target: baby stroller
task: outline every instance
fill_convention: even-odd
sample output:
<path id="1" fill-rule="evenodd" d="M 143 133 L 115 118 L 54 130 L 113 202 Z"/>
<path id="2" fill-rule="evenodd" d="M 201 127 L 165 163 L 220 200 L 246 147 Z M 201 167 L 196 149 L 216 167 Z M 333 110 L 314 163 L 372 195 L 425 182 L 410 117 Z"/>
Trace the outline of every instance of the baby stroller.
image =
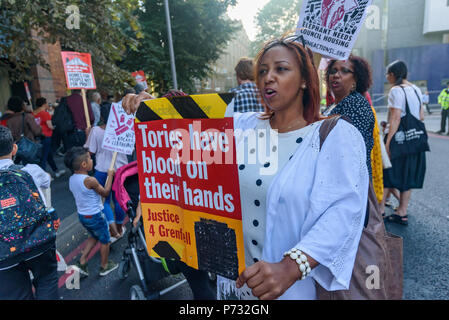
<path id="1" fill-rule="evenodd" d="M 120 262 L 118 271 L 120 280 L 127 279 L 132 263 L 136 269 L 140 280 L 140 285 L 133 285 L 130 290 L 130 296 L 131 300 L 148 300 L 158 299 L 163 295 L 173 290 L 188 281 L 183 280 L 168 288 L 159 292 L 152 292 L 149 290 L 150 284 L 172 274 L 167 270 L 177 270 L 170 265 L 171 262 L 149 257 L 141 220 L 136 228 L 132 227 L 128 235 L 128 247 L 124 250 L 122 258 Z M 120 205 L 127 214 L 132 224 L 136 214 L 136 210 L 139 200 L 139 185 L 137 163 L 136 161 L 118 169 L 115 175 L 113 186 L 113 190 Z"/>

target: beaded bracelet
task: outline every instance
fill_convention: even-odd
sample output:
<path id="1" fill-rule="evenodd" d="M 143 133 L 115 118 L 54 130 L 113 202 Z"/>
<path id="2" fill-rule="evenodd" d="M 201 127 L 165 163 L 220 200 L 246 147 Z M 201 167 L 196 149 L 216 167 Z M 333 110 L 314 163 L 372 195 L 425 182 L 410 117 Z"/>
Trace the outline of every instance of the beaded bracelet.
<path id="1" fill-rule="evenodd" d="M 300 272 L 301 272 L 301 278 L 298 280 L 302 280 L 304 279 L 311 273 L 311 269 L 308 260 L 307 256 L 301 251 L 298 249 L 294 248 L 284 253 L 284 257 L 288 256 L 292 259 L 298 264 Z"/>

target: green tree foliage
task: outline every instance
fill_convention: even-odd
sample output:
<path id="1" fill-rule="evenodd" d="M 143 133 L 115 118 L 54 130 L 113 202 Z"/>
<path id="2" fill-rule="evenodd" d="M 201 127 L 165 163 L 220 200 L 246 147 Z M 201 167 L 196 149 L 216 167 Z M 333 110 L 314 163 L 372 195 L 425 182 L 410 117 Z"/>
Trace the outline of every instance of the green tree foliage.
<path id="1" fill-rule="evenodd" d="M 295 33 L 296 27 L 299 19 L 299 15 L 302 4 L 302 0 L 270 0 L 258 13 L 255 19 L 258 30 L 255 41 L 252 44 L 252 54 L 255 56 L 265 42 L 275 37 L 279 37 L 285 33 Z"/>
<path id="2" fill-rule="evenodd" d="M 12 81 L 31 80 L 30 68 L 34 65 L 39 64 L 48 69 L 39 47 L 38 39 L 45 43 L 54 43 L 59 40 L 63 51 L 89 52 L 92 56 L 94 72 L 98 88 L 109 91 L 116 90 L 123 91 L 124 81 L 131 80 L 129 73 L 119 68 L 116 62 L 121 60 L 124 53 L 137 47 L 137 40 L 140 36 L 139 27 L 133 13 L 139 5 L 140 0 L 97 0 L 93 1 L 81 0 L 64 1 L 60 0 L 0 0 L 0 66 L 6 67 L 9 72 Z M 125 20 L 130 29 L 134 37 L 127 37 L 119 25 Z M 79 15 L 74 11 L 67 11 L 68 6 L 76 6 Z M 75 20 L 79 16 L 79 25 Z"/>
<path id="3" fill-rule="evenodd" d="M 228 42 L 237 28 L 234 22 L 225 15 L 228 7 L 235 4 L 235 0 L 170 0 L 169 5 L 171 18 L 172 32 L 177 74 L 178 86 L 188 93 L 194 93 L 194 79 L 204 79 L 211 70 L 210 65 L 217 60 Z M 173 88 L 164 2 L 163 0 L 145 0 L 143 6 L 144 10 L 139 13 L 139 23 L 142 29 L 143 37 L 139 42 L 138 51 L 129 51 L 121 67 L 126 68 L 130 71 L 144 70 L 150 79 L 154 83 L 156 92 L 163 93 Z"/>

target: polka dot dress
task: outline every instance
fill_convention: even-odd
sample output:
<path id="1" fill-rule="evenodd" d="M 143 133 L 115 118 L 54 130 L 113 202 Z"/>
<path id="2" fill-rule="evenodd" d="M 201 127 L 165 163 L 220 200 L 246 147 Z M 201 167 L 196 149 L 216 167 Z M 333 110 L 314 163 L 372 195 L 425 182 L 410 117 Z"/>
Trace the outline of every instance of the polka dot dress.
<path id="1" fill-rule="evenodd" d="M 371 159 L 371 154 L 374 144 L 373 133 L 375 122 L 375 117 L 371 107 L 366 99 L 358 92 L 353 92 L 346 97 L 333 109 L 330 112 L 326 111 L 322 114 L 326 116 L 331 115 L 340 115 L 348 117 L 351 121 L 352 125 L 358 129 L 364 138 L 367 154 L 367 165 L 370 176 L 372 176 Z"/>
<path id="2" fill-rule="evenodd" d="M 239 172 L 240 190 L 242 202 L 242 212 L 246 265 L 250 266 L 261 259 L 264 242 L 266 219 L 266 200 L 269 187 L 276 175 L 284 167 L 287 162 L 291 160 L 294 154 L 303 141 L 306 135 L 310 132 L 313 125 L 291 132 L 277 134 L 271 127 L 268 120 L 262 122 L 256 130 L 257 143 L 248 138 L 244 140 L 246 157 L 244 163 L 239 165 Z M 250 290 L 245 286 L 242 291 L 242 299 L 248 299 L 253 298 Z M 256 153 L 258 160 L 254 163 L 250 157 Z M 267 135 L 271 135 L 272 139 L 266 139 Z M 266 157 L 262 156 L 264 151 L 266 151 Z"/>

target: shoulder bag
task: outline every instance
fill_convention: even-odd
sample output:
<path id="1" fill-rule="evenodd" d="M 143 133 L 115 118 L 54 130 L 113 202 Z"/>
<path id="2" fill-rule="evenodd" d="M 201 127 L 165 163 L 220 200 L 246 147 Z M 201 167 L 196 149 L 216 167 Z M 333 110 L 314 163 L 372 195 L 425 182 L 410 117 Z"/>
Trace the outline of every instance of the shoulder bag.
<path id="1" fill-rule="evenodd" d="M 400 87 L 404 92 L 406 104 L 406 115 L 402 118 L 398 129 L 390 143 L 390 154 L 392 160 L 397 158 L 420 153 L 430 151 L 427 132 L 424 123 L 411 114 L 409 106 L 406 92 L 402 86 Z M 419 100 L 421 108 L 421 102 L 416 91 L 415 92 Z"/>
<path id="2" fill-rule="evenodd" d="M 375 193 L 371 181 L 370 183 L 368 197 L 368 207 L 367 213 L 368 219 L 362 232 L 352 274 L 349 290 L 331 291 L 327 291 L 316 282 L 317 299 L 322 300 L 398 300 L 402 299 L 403 291 L 403 242 L 401 238 L 386 231 L 385 227 Z M 340 118 L 336 117 L 324 121 L 320 129 L 320 134 L 321 146 Z"/>
<path id="3" fill-rule="evenodd" d="M 42 155 L 42 145 L 33 141 L 26 137 L 24 133 L 25 129 L 25 115 L 23 112 L 22 117 L 22 133 L 20 139 L 16 143 L 18 147 L 17 156 L 25 163 L 31 163 L 36 164 L 40 163 Z"/>

